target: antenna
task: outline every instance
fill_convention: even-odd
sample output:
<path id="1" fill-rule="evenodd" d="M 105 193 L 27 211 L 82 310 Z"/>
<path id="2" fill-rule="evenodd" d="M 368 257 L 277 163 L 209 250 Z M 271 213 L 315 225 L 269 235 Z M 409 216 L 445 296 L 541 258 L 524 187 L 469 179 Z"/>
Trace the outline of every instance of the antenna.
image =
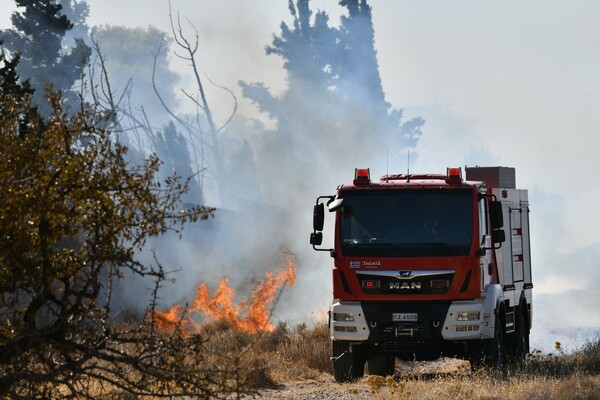
<path id="1" fill-rule="evenodd" d="M 389 148 L 386 148 L 386 177 L 385 181 L 386 183 L 389 182 Z"/>
<path id="2" fill-rule="evenodd" d="M 410 150 L 407 150 L 407 182 L 410 182 Z"/>

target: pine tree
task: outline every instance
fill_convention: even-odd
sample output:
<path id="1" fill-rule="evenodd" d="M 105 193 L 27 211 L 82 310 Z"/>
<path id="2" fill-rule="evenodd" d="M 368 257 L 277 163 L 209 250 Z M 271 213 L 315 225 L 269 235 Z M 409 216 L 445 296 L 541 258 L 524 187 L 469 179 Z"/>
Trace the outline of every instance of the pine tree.
<path id="1" fill-rule="evenodd" d="M 11 54 L 20 54 L 20 61 L 18 71 L 21 79 L 29 81 L 31 86 L 35 91 L 33 103 L 42 106 L 42 113 L 46 115 L 49 111 L 46 103 L 42 101 L 46 87 L 52 84 L 54 91 L 61 91 L 67 102 L 72 102 L 76 101 L 74 94 L 70 91 L 76 82 L 82 75 L 91 55 L 91 48 L 84 43 L 83 39 L 76 39 L 73 47 L 68 50 L 64 49 L 62 43 L 64 37 L 73 25 L 66 16 L 61 13 L 62 5 L 54 0 L 15 0 L 18 7 L 25 10 L 12 13 L 11 20 L 14 28 L 0 32 L 0 36 L 3 40 L 6 48 Z"/>
<path id="2" fill-rule="evenodd" d="M 0 53 L 0 97 L 33 95 L 33 90 L 27 81 L 22 83 L 17 72 L 17 65 L 18 67 L 20 57 L 17 55 L 11 59 L 6 54 L 2 46 L 2 41 L 0 41 L 0 49 L 2 50 Z"/>
<path id="3" fill-rule="evenodd" d="M 186 138 L 177 129 L 174 122 L 170 121 L 164 126 L 163 131 L 152 137 L 153 147 L 158 157 L 162 160 L 163 164 L 160 170 L 160 175 L 166 179 L 169 176 L 174 175 L 184 177 L 193 175 L 192 164 Z M 189 191 L 181 197 L 183 202 L 195 204 L 203 204 L 204 202 L 201 186 L 198 181 L 194 179 L 189 182 Z"/>
<path id="4" fill-rule="evenodd" d="M 268 55 L 273 54 L 281 56 L 284 60 L 284 67 L 288 73 L 289 92 L 293 92 L 300 88 L 305 88 L 308 84 L 311 90 L 324 90 L 329 84 L 331 77 L 331 71 L 322 69 L 332 64 L 337 54 L 336 41 L 337 34 L 335 29 L 328 26 L 329 18 L 325 12 L 316 12 L 313 25 L 311 22 L 312 12 L 309 7 L 309 0 L 298 0 L 295 5 L 289 0 L 289 10 L 294 19 L 292 28 L 285 23 L 281 23 L 281 36 L 275 36 L 272 45 L 267 47 L 266 51 Z"/>
<path id="5" fill-rule="evenodd" d="M 370 7 L 365 0 L 342 0 L 339 4 L 347 9 L 347 15 L 343 17 L 339 28 L 329 26 L 329 16 L 324 12 L 311 13 L 308 0 L 289 0 L 289 9 L 294 21 L 292 25 L 281 23 L 281 32 L 266 49 L 267 53 L 282 56 L 287 74 L 288 89 L 282 94 L 275 96 L 262 84 L 241 83 L 244 95 L 255 103 L 259 109 L 278 123 L 273 135 L 263 135 L 262 155 L 257 158 L 265 163 L 262 170 L 267 179 L 275 181 L 291 176 L 297 179 L 308 179 L 325 170 L 354 170 L 357 154 L 363 159 L 376 160 L 384 169 L 386 149 L 396 153 L 415 144 L 424 121 L 419 118 L 404 122 L 402 110 L 395 110 L 386 102 L 378 66 L 374 42 L 375 36 Z M 286 197 L 285 187 L 273 186 L 267 196 Z"/>
<path id="6" fill-rule="evenodd" d="M 343 0 L 339 3 L 348 9 L 348 16 L 342 16 L 340 32 L 340 46 L 343 50 L 343 58 L 339 66 L 339 89 L 342 95 L 346 99 L 356 98 L 361 99 L 367 98 L 369 103 L 374 109 L 385 110 L 391 106 L 386 102 L 378 67 L 377 54 L 374 46 L 375 36 L 372 20 L 371 8 L 365 0 Z"/>

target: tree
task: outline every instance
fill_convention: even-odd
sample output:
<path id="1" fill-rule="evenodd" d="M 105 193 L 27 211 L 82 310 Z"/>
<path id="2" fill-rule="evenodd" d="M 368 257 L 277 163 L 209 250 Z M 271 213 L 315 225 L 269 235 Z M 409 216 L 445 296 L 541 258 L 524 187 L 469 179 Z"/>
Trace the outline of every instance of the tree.
<path id="1" fill-rule="evenodd" d="M 391 106 L 386 102 L 378 67 L 377 54 L 374 47 L 375 37 L 370 7 L 365 0 L 341 0 L 340 4 L 348 9 L 348 16 L 341 16 L 341 26 L 339 32 L 339 44 L 342 48 L 340 61 L 337 72 L 338 90 L 346 100 L 355 99 L 383 113 L 382 118 L 386 118 L 386 112 Z"/>
<path id="2" fill-rule="evenodd" d="M 165 163 L 164 169 L 168 169 L 167 173 L 175 172 L 182 176 L 190 174 L 194 175 L 186 201 L 197 204 L 204 204 L 203 183 L 198 177 L 204 169 L 203 152 L 193 144 L 200 139 L 197 134 L 194 119 L 186 119 L 175 114 L 173 109 L 177 104 L 175 92 L 179 77 L 169 69 L 168 57 L 171 40 L 162 32 L 154 27 L 142 28 L 131 28 L 105 26 L 93 28 L 92 41 L 95 54 L 93 70 L 99 69 L 103 73 L 92 75 L 97 87 L 101 87 L 101 91 L 94 93 L 95 98 L 108 109 L 112 109 L 117 117 L 114 122 L 115 128 L 121 131 L 120 140 L 124 143 L 128 143 L 139 153 L 156 152 Z M 186 132 L 186 137 L 178 131 L 177 125 Z M 162 131 L 155 127 L 164 124 Z M 120 88 L 121 92 L 116 92 L 111 88 Z"/>
<path id="3" fill-rule="evenodd" d="M 184 176 L 193 175 L 192 162 L 189 155 L 188 144 L 185 138 L 176 128 L 175 124 L 171 121 L 164 126 L 163 131 L 156 134 L 152 133 L 151 138 L 154 148 L 158 156 L 164 163 L 162 170 L 163 174 L 168 176 L 174 174 L 180 176 Z M 203 204 L 202 189 L 195 180 L 189 187 L 189 192 L 185 194 L 183 201 L 194 204 Z"/>
<path id="4" fill-rule="evenodd" d="M 340 59 L 342 55 L 342 50 L 337 44 L 339 34 L 336 29 L 329 27 L 329 16 L 324 12 L 320 11 L 315 14 L 314 20 L 311 24 L 312 13 L 310 9 L 308 0 L 297 0 L 296 5 L 290 0 L 289 9 L 291 14 L 294 19 L 293 26 L 289 27 L 286 23 L 281 23 L 281 36 L 274 36 L 272 45 L 266 47 L 267 56 L 273 54 L 278 55 L 284 59 L 284 66 L 288 75 L 287 79 L 289 84 L 288 93 L 292 96 L 296 92 L 305 91 L 300 89 L 309 86 L 305 93 L 311 93 L 316 97 L 322 97 L 328 93 L 327 87 L 335 82 L 336 76 L 335 66 L 340 63 Z"/>
<path id="5" fill-rule="evenodd" d="M 17 67 L 19 63 L 20 56 L 17 55 L 11 59 L 7 56 L 3 46 L 2 40 L 0 40 L 0 92 L 2 95 L 7 97 L 12 96 L 21 96 L 32 95 L 34 91 L 31 87 L 28 81 L 23 82 L 19 82 L 19 76 L 17 72 Z"/>
<path id="6" fill-rule="evenodd" d="M 61 13 L 62 5 L 54 0 L 15 0 L 18 7 L 25 9 L 21 12 L 17 11 L 10 17 L 14 28 L 0 32 L 0 37 L 4 42 L 7 50 L 12 54 L 20 53 L 21 57 L 18 69 L 19 75 L 25 80 L 29 80 L 32 87 L 35 91 L 33 98 L 33 103 L 43 107 L 42 113 L 51 112 L 43 98 L 46 86 L 52 85 L 54 90 L 63 92 L 63 97 L 71 103 L 71 107 L 75 107 L 78 102 L 76 95 L 71 91 L 76 81 L 80 79 L 89 60 L 91 50 L 81 38 L 75 39 L 75 45 L 67 51 L 63 46 L 62 41 L 67 32 L 72 29 L 73 25 L 66 16 Z M 86 8 L 75 8 L 80 12 L 87 12 Z"/>
<path id="7" fill-rule="evenodd" d="M 277 55 L 283 58 L 287 76 L 287 91 L 275 97 L 263 84 L 240 83 L 245 97 L 252 99 L 260 110 L 277 122 L 273 134 L 263 136 L 258 159 L 265 164 L 258 166 L 264 179 L 272 182 L 293 178 L 300 185 L 315 185 L 308 180 L 324 171 L 352 171 L 358 158 L 369 160 L 371 166 L 381 170 L 385 169 L 386 149 L 395 154 L 414 145 L 420 134 L 420 129 L 424 121 L 420 118 L 404 122 L 402 110 L 395 110 L 385 100 L 374 45 L 374 33 L 370 7 L 365 0 L 343 0 L 339 3 L 348 10 L 339 28 L 330 27 L 328 15 L 323 10 L 313 14 L 309 6 L 309 0 L 289 0 L 289 7 L 293 20 L 293 24 L 281 23 L 281 32 L 266 49 L 267 54 Z M 274 185 L 265 190 L 267 197 L 285 199 L 287 187 Z"/>
<path id="8" fill-rule="evenodd" d="M 187 189 L 187 181 L 173 176 L 162 182 L 155 180 L 160 161 L 154 156 L 149 156 L 141 166 L 129 166 L 125 160 L 127 149 L 112 140 L 111 133 L 103 129 L 108 114 L 97 111 L 97 105 L 83 105 L 77 113 L 65 113 L 60 93 L 51 92 L 47 103 L 51 112 L 44 119 L 31 103 L 32 93 L 15 75 L 15 62 L 2 52 L 0 58 L 0 150 L 0 262 L 0 398 L 29 399 L 65 398 L 92 398 L 103 393 L 93 392 L 93 381 L 106 390 L 119 389 L 135 396 L 153 395 L 166 396 L 172 395 L 208 397 L 223 396 L 241 390 L 240 372 L 233 364 L 216 367 L 206 365 L 202 337 L 163 334 L 157 327 L 154 314 L 159 289 L 168 275 L 156 255 L 154 264 L 142 264 L 136 256 L 149 239 L 170 231 L 180 232 L 184 223 L 208 217 L 213 210 L 198 206 L 182 210 L 180 199 Z M 118 324 L 110 320 L 112 286 L 127 270 L 154 281 L 153 299 L 143 324 Z"/>
<path id="9" fill-rule="evenodd" d="M 71 29 L 66 32 L 62 42 L 63 47 L 69 48 L 69 47 L 77 45 L 77 39 L 82 39 L 85 43 L 89 45 L 89 39 L 90 29 L 87 23 L 87 19 L 89 16 L 89 6 L 85 0 L 58 0 L 62 6 L 61 14 L 67 17 L 72 24 Z"/>
<path id="10" fill-rule="evenodd" d="M 155 84 L 169 107 L 176 107 L 175 89 L 180 78 L 169 68 L 169 62 L 168 58 L 171 41 L 163 31 L 151 26 L 144 28 L 130 28 L 119 26 L 101 26 L 93 28 L 91 36 L 95 47 L 95 57 L 103 57 L 111 87 L 119 89 L 118 98 L 124 97 L 116 106 L 124 112 L 130 112 L 138 114 L 142 106 L 147 115 L 153 117 L 152 124 L 157 125 L 164 123 L 165 112 L 157 99 L 152 86 L 153 78 L 153 65 L 155 74 L 159 77 Z M 164 116 L 162 120 L 155 116 Z M 125 96 L 121 95 L 124 90 Z"/>
<path id="11" fill-rule="evenodd" d="M 183 94 L 193 103 L 196 109 L 195 123 L 191 124 L 175 116 L 162 99 L 158 90 L 156 92 L 166 110 L 183 126 L 190 132 L 190 137 L 194 134 L 199 141 L 202 153 L 202 171 L 208 168 L 216 186 L 216 190 L 222 207 L 230 206 L 228 192 L 229 187 L 223 145 L 220 139 L 222 133 L 227 127 L 235 116 L 237 109 L 237 99 L 231 90 L 214 84 L 207 76 L 206 80 L 215 86 L 229 93 L 233 100 L 233 108 L 230 115 L 221 125 L 215 120 L 211 106 L 206 93 L 206 83 L 201 76 L 200 66 L 197 53 L 199 48 L 199 36 L 196 27 L 188 20 L 189 26 L 194 32 L 193 36 L 186 33 L 182 26 L 180 17 L 178 12 L 176 21 L 173 17 L 170 2 L 169 5 L 169 16 L 173 38 L 179 50 L 175 55 L 189 63 L 195 79 L 196 93 L 182 89 Z M 209 165 L 204 169 L 205 161 L 204 156 L 210 151 L 210 162 L 205 164 Z M 204 153 L 204 147 L 210 150 Z"/>

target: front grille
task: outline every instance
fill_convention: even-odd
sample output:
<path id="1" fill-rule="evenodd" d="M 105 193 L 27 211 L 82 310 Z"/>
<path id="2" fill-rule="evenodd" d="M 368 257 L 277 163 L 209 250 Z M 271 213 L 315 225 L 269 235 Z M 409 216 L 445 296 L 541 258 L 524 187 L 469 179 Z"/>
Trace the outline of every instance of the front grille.
<path id="1" fill-rule="evenodd" d="M 455 272 L 453 269 L 446 271 L 358 271 L 357 276 L 362 289 L 365 294 L 378 295 L 419 294 L 442 294 L 446 293 L 451 285 Z M 406 277 L 402 276 L 401 273 L 408 273 Z"/>

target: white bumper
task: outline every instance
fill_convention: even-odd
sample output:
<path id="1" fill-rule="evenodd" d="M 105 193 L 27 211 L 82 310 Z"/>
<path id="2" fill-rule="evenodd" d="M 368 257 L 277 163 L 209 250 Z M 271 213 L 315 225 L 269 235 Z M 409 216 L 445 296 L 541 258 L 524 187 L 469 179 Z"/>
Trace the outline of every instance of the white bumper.
<path id="1" fill-rule="evenodd" d="M 442 337 L 446 340 L 458 340 L 481 339 L 484 328 L 484 311 L 483 304 L 479 301 L 454 301 L 451 304 L 446 316 L 442 330 Z"/>
<path id="2" fill-rule="evenodd" d="M 473 300 L 475 301 L 456 301 L 452 302 L 447 312 L 441 332 L 444 340 L 451 341 L 481 339 L 484 329 L 484 308 L 481 301 Z M 359 301 L 345 301 L 333 300 L 330 311 L 330 336 L 332 340 L 367 341 L 370 334 L 370 330 L 361 305 Z"/>
<path id="3" fill-rule="evenodd" d="M 370 333 L 363 310 L 359 302 L 333 300 L 330 312 L 330 336 L 332 340 L 341 340 L 364 341 L 368 339 Z"/>

